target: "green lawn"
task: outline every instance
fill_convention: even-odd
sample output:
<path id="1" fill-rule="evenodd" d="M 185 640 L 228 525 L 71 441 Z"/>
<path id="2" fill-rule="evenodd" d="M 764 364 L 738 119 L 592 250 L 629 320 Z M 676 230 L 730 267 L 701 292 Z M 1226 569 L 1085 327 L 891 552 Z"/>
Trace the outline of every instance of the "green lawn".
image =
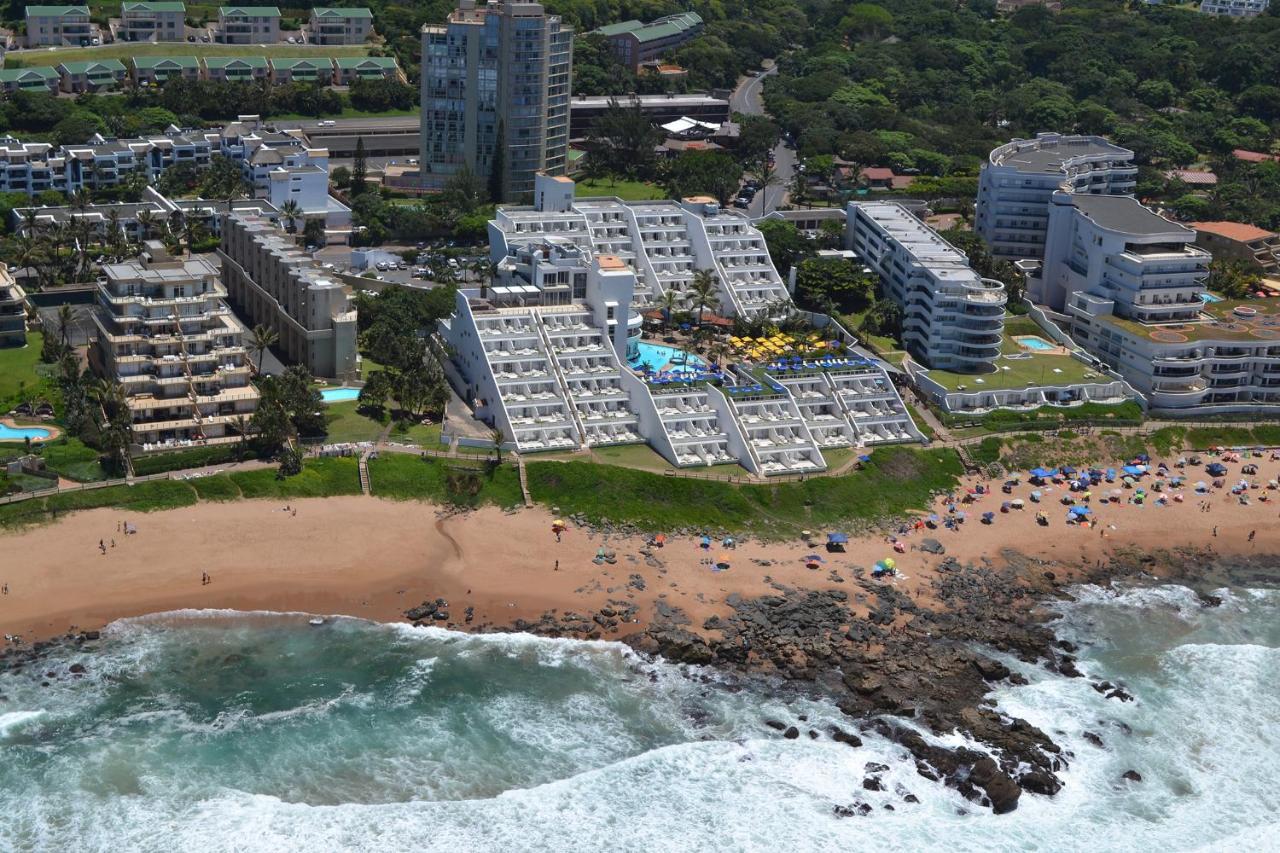
<path id="1" fill-rule="evenodd" d="M 659 472 L 672 469 L 672 464 L 646 444 L 636 444 L 632 445 L 619 445 L 596 448 L 591 451 L 591 456 L 602 464 Z"/>
<path id="2" fill-rule="evenodd" d="M 389 436 L 390 441 L 416 444 L 426 449 L 438 449 L 442 447 L 440 440 L 443 425 L 439 423 L 421 424 L 407 424 L 403 422 L 397 422 Z"/>
<path id="3" fill-rule="evenodd" d="M 935 440 L 937 436 L 935 431 L 931 425 L 925 420 L 917 409 L 911 403 L 904 403 L 908 412 L 918 428 L 930 441 Z"/>
<path id="4" fill-rule="evenodd" d="M 616 180 L 609 177 L 593 181 L 583 180 L 576 183 L 575 195 L 579 197 L 606 196 L 619 198 L 625 201 L 661 200 L 667 197 L 665 190 L 659 186 L 651 183 L 636 181 Z"/>
<path id="5" fill-rule="evenodd" d="M 240 471 L 225 475 L 234 483 L 245 498 L 297 498 L 360 494 L 358 459 L 351 457 L 333 457 L 307 460 L 301 473 L 292 477 L 278 479 L 276 469 L 262 469 L 250 471 Z"/>
<path id="6" fill-rule="evenodd" d="M 387 453 L 369 461 L 371 490 L 375 496 L 397 500 L 420 500 L 462 506 L 475 506 L 486 504 L 508 507 L 524 505 L 517 469 L 511 465 L 503 465 L 496 468 L 482 461 L 467 461 L 393 453 Z"/>
<path id="7" fill-rule="evenodd" d="M 108 479 L 107 472 L 101 467 L 99 451 L 86 445 L 77 438 L 65 437 L 42 447 L 41 452 L 49 469 L 68 479 L 80 482 L 90 482 Z"/>
<path id="8" fill-rule="evenodd" d="M 854 448 L 824 448 L 820 450 L 829 470 L 837 469 L 848 462 L 862 451 Z"/>
<path id="9" fill-rule="evenodd" d="M 952 489 L 962 469 L 957 454 L 948 448 L 923 451 L 897 447 L 876 450 L 866 468 L 838 477 L 814 477 L 802 482 L 736 485 L 723 482 L 664 476 L 632 469 L 575 462 L 528 462 L 527 466 L 532 496 L 540 503 L 558 505 L 565 514 L 582 514 L 592 520 L 631 524 L 647 530 L 695 529 L 742 532 L 768 537 L 794 536 L 799 529 L 848 529 L 896 517 L 908 511 L 925 508 L 933 491 Z"/>
<path id="10" fill-rule="evenodd" d="M 358 411 L 359 401 L 348 401 L 326 405 L 325 412 L 328 429 L 327 442 L 333 443 L 374 441 L 381 435 L 384 424 Z"/>
<path id="11" fill-rule="evenodd" d="M 1026 358 L 1014 358 L 998 357 L 995 362 L 997 372 L 986 374 L 968 374 L 930 369 L 926 375 L 950 391 L 964 390 L 970 392 L 987 390 L 1025 387 L 1029 384 L 1039 386 L 1057 386 L 1092 381 L 1112 381 L 1069 355 L 1057 354 L 1035 353 Z"/>
<path id="12" fill-rule="evenodd" d="M 368 45 L 315 46 L 282 44 L 270 45 L 226 45 L 203 43 L 163 43 L 157 44 L 130 42 L 83 48 L 57 48 L 6 54 L 4 68 L 55 66 L 62 61 L 100 59 L 117 59 L 127 64 L 130 58 L 142 56 L 193 56 L 203 57 L 236 56 L 278 58 L 363 56 L 368 54 Z"/>
<path id="13" fill-rule="evenodd" d="M 24 382 L 26 388 L 34 391 L 41 382 L 42 376 L 38 371 L 39 359 L 43 341 L 42 334 L 33 332 L 27 335 L 27 345 L 23 347 L 10 347 L 0 348 L 0 411 L 6 411 L 13 406 L 4 404 L 16 396 Z"/>

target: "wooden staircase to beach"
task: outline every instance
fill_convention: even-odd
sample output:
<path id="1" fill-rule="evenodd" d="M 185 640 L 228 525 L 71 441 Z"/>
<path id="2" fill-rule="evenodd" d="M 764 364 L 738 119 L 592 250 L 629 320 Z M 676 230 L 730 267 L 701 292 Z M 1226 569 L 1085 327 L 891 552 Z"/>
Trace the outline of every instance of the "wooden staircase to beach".
<path id="1" fill-rule="evenodd" d="M 524 501 L 525 508 L 531 508 L 533 504 L 528 484 L 527 472 L 523 458 L 517 453 L 514 454 L 518 470 L 520 484 Z"/>
<path id="2" fill-rule="evenodd" d="M 371 495 L 371 482 L 368 467 L 368 460 L 371 450 L 365 449 L 359 457 L 358 468 L 360 485 L 362 494 L 366 496 Z"/>

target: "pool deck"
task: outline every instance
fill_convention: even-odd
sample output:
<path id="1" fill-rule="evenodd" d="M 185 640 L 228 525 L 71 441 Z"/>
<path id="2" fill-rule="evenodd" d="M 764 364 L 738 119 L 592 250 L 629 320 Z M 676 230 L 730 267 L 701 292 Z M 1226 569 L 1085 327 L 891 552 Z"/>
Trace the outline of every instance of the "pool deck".
<path id="1" fill-rule="evenodd" d="M 0 419 L 0 424 L 15 429 L 28 429 L 35 428 L 47 430 L 50 434 L 46 437 L 30 439 L 33 444 L 37 444 L 55 440 L 61 437 L 63 431 L 58 427 L 46 422 L 36 421 L 21 423 L 10 417 L 4 417 Z M 24 439 L 0 439 L 0 443 L 15 444 L 25 440 Z"/>

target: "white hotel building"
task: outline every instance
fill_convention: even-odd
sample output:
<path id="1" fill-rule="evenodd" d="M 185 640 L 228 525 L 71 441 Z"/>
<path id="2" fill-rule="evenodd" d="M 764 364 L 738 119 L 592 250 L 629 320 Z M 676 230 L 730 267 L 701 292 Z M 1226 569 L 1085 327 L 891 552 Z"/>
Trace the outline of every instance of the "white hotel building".
<path id="1" fill-rule="evenodd" d="M 1095 195 L 1131 195 L 1136 185 L 1137 167 L 1133 162 L 1133 152 L 1097 136 L 1075 136 L 1041 132 L 1035 139 L 1016 139 L 992 151 L 981 172 L 975 214 L 975 231 L 986 241 L 995 257 L 1010 260 L 1044 257 L 1050 197 L 1058 190 Z"/>
<path id="2" fill-rule="evenodd" d="M 1063 192 L 1053 194 L 1044 264 L 1028 274 L 1028 296 L 1069 332 L 1073 339 L 1142 394 L 1155 412 L 1212 414 L 1280 410 L 1280 299 L 1262 299 L 1228 302 L 1204 293 L 1210 255 L 1195 245 L 1196 231 L 1162 218 L 1130 197 L 1081 196 Z"/>
<path id="3" fill-rule="evenodd" d="M 494 424 L 522 452 L 646 442 L 676 467 L 694 467 L 736 462 L 759 476 L 818 472 L 826 468 L 820 449 L 917 440 L 922 438 L 881 365 L 862 359 L 804 366 L 781 379 L 759 384 L 752 375 L 728 369 L 720 379 L 654 384 L 626 364 L 639 348 L 641 309 L 670 287 L 680 293 L 699 267 L 715 270 L 728 311 L 788 299 L 756 231 L 743 217 L 723 214 L 705 201 L 627 203 L 614 199 L 575 200 L 572 180 L 538 175 L 533 208 L 500 208 L 490 225 L 491 255 L 498 264 L 498 284 L 486 291 L 460 291 L 454 316 L 440 323 L 440 335 L 453 350 L 457 381 L 479 417 Z M 731 271 L 747 271 L 769 283 L 757 291 L 736 287 Z"/>
<path id="4" fill-rule="evenodd" d="M 848 205 L 846 224 L 846 246 L 859 254 L 866 264 L 881 276 L 887 296 L 899 304 L 903 310 L 902 341 L 905 348 L 928 367 L 960 373 L 991 373 L 996 356 L 1000 355 L 1007 298 L 1003 283 L 979 276 L 970 266 L 967 257 L 903 207 L 895 202 L 854 203 Z"/>

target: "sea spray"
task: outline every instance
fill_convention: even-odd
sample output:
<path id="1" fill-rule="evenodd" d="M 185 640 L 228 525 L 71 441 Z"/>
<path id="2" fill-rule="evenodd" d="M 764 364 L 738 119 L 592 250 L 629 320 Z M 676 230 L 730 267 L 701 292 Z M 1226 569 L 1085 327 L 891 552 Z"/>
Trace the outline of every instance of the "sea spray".
<path id="1" fill-rule="evenodd" d="M 1041 727 L 1072 753 L 1063 791 L 1054 798 L 1025 795 L 1015 813 L 998 817 L 919 775 L 902 749 L 866 732 L 858 749 L 828 739 L 829 726 L 853 724 L 827 703 L 788 697 L 761 683 L 722 687 L 710 671 L 648 663 L 623 646 L 510 635 L 475 636 L 341 619 L 313 629 L 301 615 L 186 614 L 116 623 L 94 653 L 58 650 L 34 672 L 0 674 L 0 850 L 534 850 L 589 846 L 620 850 L 1003 850 L 1222 849 L 1243 842 L 1263 850 L 1276 803 L 1267 769 L 1280 759 L 1276 736 L 1280 598 L 1266 592 L 1236 590 L 1220 608 L 1204 608 L 1188 590 L 1083 589 L 1054 628 L 1081 647 L 1080 665 L 1090 678 L 1070 679 L 1019 664 L 1030 683 L 996 691 L 1000 709 Z M 1098 678 L 1124 684 L 1138 697 L 1130 704 L 1107 698 L 1090 687 Z M 797 726 L 801 737 L 789 741 L 763 724 L 769 718 Z M 840 818 L 834 807 L 857 802 L 869 814 Z M 1141 783 L 1120 778 L 1129 769 L 1140 771 Z M 873 774 L 881 791 L 862 786 Z"/>

